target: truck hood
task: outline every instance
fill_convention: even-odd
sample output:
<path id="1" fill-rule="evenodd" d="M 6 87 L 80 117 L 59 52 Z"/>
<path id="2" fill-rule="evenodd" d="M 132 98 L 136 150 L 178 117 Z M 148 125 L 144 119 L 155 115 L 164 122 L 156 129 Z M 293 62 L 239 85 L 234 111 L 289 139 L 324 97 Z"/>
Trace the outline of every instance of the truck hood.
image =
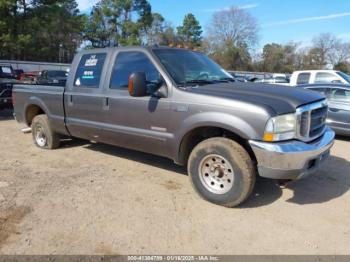
<path id="1" fill-rule="evenodd" d="M 236 82 L 234 83 L 221 83 L 188 88 L 187 91 L 193 93 L 235 100 L 263 106 L 267 109 L 273 110 L 277 115 L 292 113 L 300 106 L 325 99 L 325 97 L 318 93 L 293 87 L 266 84 L 248 83 L 240 83 Z"/>

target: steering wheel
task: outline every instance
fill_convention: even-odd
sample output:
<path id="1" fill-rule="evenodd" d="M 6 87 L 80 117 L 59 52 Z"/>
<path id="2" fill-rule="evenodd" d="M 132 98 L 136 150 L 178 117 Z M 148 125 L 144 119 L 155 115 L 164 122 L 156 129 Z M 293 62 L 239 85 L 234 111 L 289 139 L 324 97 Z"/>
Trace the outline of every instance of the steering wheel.
<path id="1" fill-rule="evenodd" d="M 196 80 L 208 80 L 209 78 L 209 74 L 205 72 L 201 73 L 200 73 L 197 78 Z"/>

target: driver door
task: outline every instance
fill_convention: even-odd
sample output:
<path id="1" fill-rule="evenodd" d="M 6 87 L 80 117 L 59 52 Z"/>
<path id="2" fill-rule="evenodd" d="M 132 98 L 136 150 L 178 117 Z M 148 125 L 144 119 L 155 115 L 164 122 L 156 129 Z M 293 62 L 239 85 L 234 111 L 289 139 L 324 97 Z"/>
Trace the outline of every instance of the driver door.
<path id="1" fill-rule="evenodd" d="M 105 112 L 104 117 L 103 138 L 104 142 L 159 155 L 167 156 L 167 145 L 171 136 L 169 128 L 169 124 L 171 121 L 171 101 L 167 98 L 158 98 L 151 95 L 161 85 L 165 85 L 161 75 L 151 60 L 147 53 L 140 50 L 134 51 L 119 51 L 115 56 L 113 68 L 112 67 L 110 81 L 106 81 L 104 88 L 106 95 L 106 102 L 104 108 Z M 130 97 L 128 90 L 128 84 L 129 76 L 136 72 L 145 72 L 149 91 L 149 95 L 145 97 Z"/>

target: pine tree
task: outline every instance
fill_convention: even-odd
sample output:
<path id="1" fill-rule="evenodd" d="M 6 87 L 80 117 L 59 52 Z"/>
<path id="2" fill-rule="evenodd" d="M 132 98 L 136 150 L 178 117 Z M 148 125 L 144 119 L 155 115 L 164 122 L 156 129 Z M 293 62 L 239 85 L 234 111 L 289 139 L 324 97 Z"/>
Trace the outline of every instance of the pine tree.
<path id="1" fill-rule="evenodd" d="M 183 42 L 185 45 L 189 45 L 192 47 L 197 47 L 201 45 L 202 36 L 201 38 L 202 32 L 203 32 L 199 22 L 195 17 L 193 14 L 189 13 L 184 18 L 182 26 L 177 27 L 177 32 L 179 37 Z"/>

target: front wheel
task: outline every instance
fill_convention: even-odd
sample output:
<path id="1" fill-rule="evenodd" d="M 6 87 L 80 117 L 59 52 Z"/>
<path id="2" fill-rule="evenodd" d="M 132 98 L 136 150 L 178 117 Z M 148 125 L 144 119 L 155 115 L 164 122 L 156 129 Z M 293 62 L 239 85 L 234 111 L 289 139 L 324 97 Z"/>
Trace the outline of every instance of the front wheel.
<path id="1" fill-rule="evenodd" d="M 33 139 L 35 143 L 39 148 L 46 149 L 55 149 L 59 147 L 60 143 L 60 138 L 58 134 L 57 134 L 51 129 L 49 121 L 47 116 L 45 115 L 38 115 L 33 119 L 31 127 L 32 131 Z"/>
<path id="2" fill-rule="evenodd" d="M 231 139 L 221 138 L 210 138 L 198 144 L 191 153 L 188 162 L 188 172 L 193 186 L 200 196 L 209 201 L 216 204 L 228 207 L 233 207 L 239 205 L 247 199 L 251 193 L 255 185 L 256 173 L 253 163 L 249 155 L 243 147 Z"/>

